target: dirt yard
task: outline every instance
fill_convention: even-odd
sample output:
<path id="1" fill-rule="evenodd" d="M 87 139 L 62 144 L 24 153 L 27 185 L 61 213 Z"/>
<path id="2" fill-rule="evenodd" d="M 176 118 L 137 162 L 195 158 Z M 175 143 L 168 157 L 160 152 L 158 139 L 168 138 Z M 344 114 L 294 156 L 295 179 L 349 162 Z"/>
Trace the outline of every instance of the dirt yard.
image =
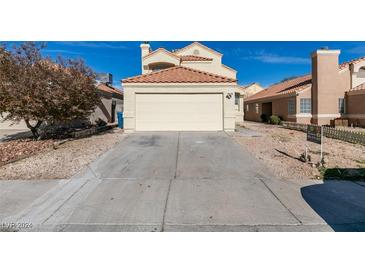
<path id="1" fill-rule="evenodd" d="M 25 159 L 14 162 L 0 167 L 0 179 L 58 179 L 69 178 L 95 159 L 101 154 L 110 148 L 122 139 L 122 135 L 123 131 L 119 129 L 113 129 L 113 130 L 86 138 L 69 141 L 63 144 L 59 145 L 57 149 L 53 149 L 53 141 L 46 141 L 43 145 L 45 150 L 44 151 Z M 39 147 L 42 148 L 42 146 L 39 142 Z M 5 143 L 1 143 L 0 145 L 7 144 Z"/>
<path id="2" fill-rule="evenodd" d="M 324 177 L 324 171 L 329 172 L 327 171 L 334 170 L 339 173 L 344 169 L 357 172 L 365 172 L 365 146 L 345 142 L 329 138 L 325 138 L 323 147 L 324 151 L 325 168 L 317 167 L 313 165 L 320 160 L 320 145 L 313 143 L 306 142 L 306 133 L 282 128 L 278 126 L 260 123 L 250 122 L 245 121 L 244 128 L 233 134 L 234 138 L 257 158 L 264 162 L 274 173 L 280 177 L 291 179 L 293 178 L 297 179 L 320 178 Z M 312 164 L 303 162 L 298 159 L 305 150 L 306 143 L 308 146 Z M 251 134 L 244 134 L 247 130 Z"/>

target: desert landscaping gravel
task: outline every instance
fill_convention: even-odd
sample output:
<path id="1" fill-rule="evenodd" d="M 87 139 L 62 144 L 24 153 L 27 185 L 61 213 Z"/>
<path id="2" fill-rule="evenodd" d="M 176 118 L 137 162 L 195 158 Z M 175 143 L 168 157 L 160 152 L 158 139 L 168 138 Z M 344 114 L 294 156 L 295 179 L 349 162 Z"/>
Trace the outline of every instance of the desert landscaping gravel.
<path id="1" fill-rule="evenodd" d="M 63 144 L 59 145 L 57 149 L 48 149 L 45 151 L 25 159 L 12 163 L 0 167 L 0 179 L 6 180 L 7 179 L 60 179 L 69 178 L 95 159 L 101 154 L 112 147 L 123 138 L 123 131 L 119 129 L 113 129 L 113 130 L 86 138 L 69 141 Z"/>
<path id="2" fill-rule="evenodd" d="M 321 177 L 318 168 L 308 163 L 303 162 L 298 159 L 305 150 L 305 146 L 307 143 L 313 164 L 320 160 L 320 145 L 306 141 L 306 133 L 287 129 L 278 126 L 260 123 L 250 122 L 244 122 L 243 127 L 258 133 L 251 136 L 243 136 L 238 131 L 233 135 L 236 140 L 248 150 L 257 158 L 265 163 L 267 167 L 273 171 L 279 177 L 291 179 L 317 179 Z M 365 168 L 365 146 L 345 142 L 338 140 L 328 138 L 324 138 L 324 143 L 323 147 L 326 168 Z"/>
<path id="3" fill-rule="evenodd" d="M 53 140 L 49 140 L 35 141 L 29 138 L 24 139 L 0 142 L 0 166 L 20 158 L 35 154 L 52 147 L 54 142 Z"/>

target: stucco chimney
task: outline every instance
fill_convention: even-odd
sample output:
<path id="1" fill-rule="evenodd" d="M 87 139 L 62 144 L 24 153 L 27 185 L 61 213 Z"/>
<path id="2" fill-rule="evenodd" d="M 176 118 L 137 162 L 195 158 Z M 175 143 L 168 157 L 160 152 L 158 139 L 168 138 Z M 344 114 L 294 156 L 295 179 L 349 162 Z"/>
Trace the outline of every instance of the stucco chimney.
<path id="1" fill-rule="evenodd" d="M 311 93 L 312 107 L 312 123 L 322 125 L 327 124 L 338 115 L 338 96 L 340 87 L 339 64 L 339 58 L 340 50 L 330 50 L 327 48 L 322 48 L 312 53 L 312 89 Z"/>
<path id="2" fill-rule="evenodd" d="M 144 42 L 140 45 L 141 49 L 141 56 L 142 58 L 150 53 L 151 49 L 149 42 Z"/>
<path id="3" fill-rule="evenodd" d="M 147 67 L 144 63 L 143 58 L 151 52 L 151 48 L 149 42 L 144 42 L 140 45 L 141 49 L 141 70 L 142 74 L 144 74 L 148 72 L 148 68 Z"/>

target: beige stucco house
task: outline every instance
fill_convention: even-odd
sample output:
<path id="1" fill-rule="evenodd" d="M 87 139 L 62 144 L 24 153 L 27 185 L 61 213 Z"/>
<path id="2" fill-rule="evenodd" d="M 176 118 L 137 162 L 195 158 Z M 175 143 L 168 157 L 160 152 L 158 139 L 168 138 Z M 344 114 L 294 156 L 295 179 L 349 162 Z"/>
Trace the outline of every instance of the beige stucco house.
<path id="1" fill-rule="evenodd" d="M 236 120 L 235 95 L 238 90 L 235 70 L 222 63 L 222 54 L 197 42 L 195 42 L 179 50 L 171 51 L 162 48 L 152 51 L 148 43 L 141 44 L 142 74 L 122 80 L 124 95 L 124 128 L 125 132 L 144 131 L 217 131 L 221 130 L 234 131 Z"/>
<path id="2" fill-rule="evenodd" d="M 365 72 L 365 56 L 345 63 L 339 64 L 339 58 L 340 50 L 335 50 L 321 49 L 312 53 L 311 57 L 312 63 L 312 72 L 310 74 L 285 81 L 271 86 L 266 89 L 251 96 L 245 100 L 245 120 L 261 121 L 261 115 L 269 116 L 274 115 L 280 116 L 284 120 L 308 124 L 310 123 L 322 125 L 330 124 L 332 120 L 339 118 L 347 119 L 349 123 L 355 125 L 365 125 L 365 98 L 364 94 Z"/>
<path id="3" fill-rule="evenodd" d="M 235 101 L 236 119 L 236 123 L 242 123 L 244 120 L 244 102 L 248 97 L 253 95 L 264 89 L 260 84 L 256 83 L 250 83 L 252 84 L 241 86 L 239 86 L 237 91 L 235 94 Z"/>
<path id="4" fill-rule="evenodd" d="M 94 112 L 90 115 L 89 120 L 92 124 L 96 123 L 100 119 L 108 123 L 115 123 L 117 120 L 117 112 L 123 112 L 123 95 L 122 91 L 116 88 L 109 84 L 105 83 L 99 83 L 97 86 L 97 91 L 99 95 L 100 99 L 99 103 Z"/>

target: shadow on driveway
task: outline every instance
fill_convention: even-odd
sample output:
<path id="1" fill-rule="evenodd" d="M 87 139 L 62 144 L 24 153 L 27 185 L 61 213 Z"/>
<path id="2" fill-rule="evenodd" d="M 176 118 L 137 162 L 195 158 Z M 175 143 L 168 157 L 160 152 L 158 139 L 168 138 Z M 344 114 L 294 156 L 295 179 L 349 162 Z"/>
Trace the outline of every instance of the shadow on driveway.
<path id="1" fill-rule="evenodd" d="M 365 184 L 357 183 L 349 181 L 331 180 L 325 179 L 322 184 L 314 184 L 301 188 L 301 193 L 304 199 L 323 219 L 327 224 L 331 226 L 334 231 L 365 231 Z"/>

